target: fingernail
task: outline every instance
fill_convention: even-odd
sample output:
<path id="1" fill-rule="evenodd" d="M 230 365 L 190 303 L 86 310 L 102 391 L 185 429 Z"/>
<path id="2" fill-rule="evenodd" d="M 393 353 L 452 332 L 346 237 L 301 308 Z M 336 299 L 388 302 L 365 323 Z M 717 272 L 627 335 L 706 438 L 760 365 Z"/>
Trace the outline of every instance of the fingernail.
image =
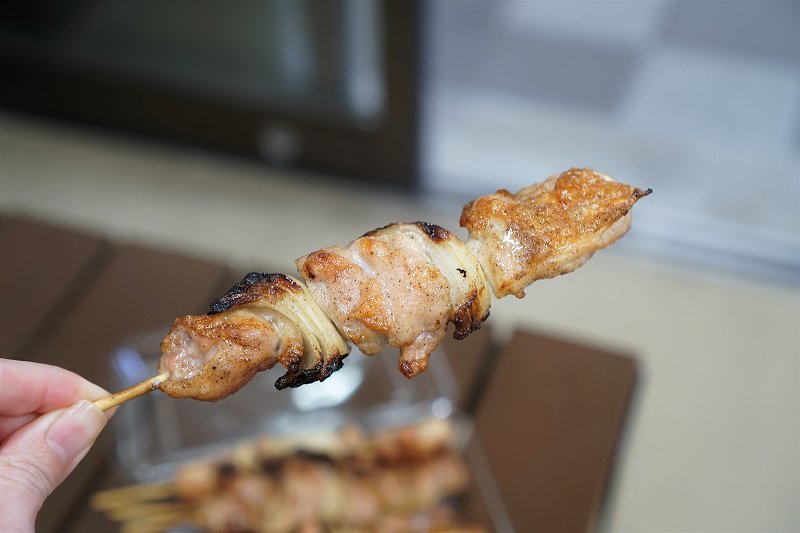
<path id="1" fill-rule="evenodd" d="M 47 430 L 45 437 L 48 444 L 65 462 L 71 461 L 94 441 L 106 423 L 106 418 L 102 410 L 89 401 L 81 400 L 60 414 Z"/>

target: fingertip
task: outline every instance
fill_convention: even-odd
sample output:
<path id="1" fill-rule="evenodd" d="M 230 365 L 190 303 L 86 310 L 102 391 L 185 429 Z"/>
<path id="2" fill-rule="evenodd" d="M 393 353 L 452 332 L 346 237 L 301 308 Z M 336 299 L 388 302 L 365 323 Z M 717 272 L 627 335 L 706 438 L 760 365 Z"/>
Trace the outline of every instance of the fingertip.
<path id="1" fill-rule="evenodd" d="M 107 416 L 98 406 L 86 400 L 80 400 L 71 407 L 62 411 L 48 428 L 45 434 L 46 441 L 50 447 L 66 464 L 70 463 L 92 444 L 107 423 Z"/>
<path id="2" fill-rule="evenodd" d="M 104 389 L 73 372 L 56 366 L 25 361 L 16 361 L 0 359 L 0 415 L 13 416 L 31 413 L 42 414 L 57 409 L 69 406 L 81 399 L 95 400 L 110 395 Z"/>

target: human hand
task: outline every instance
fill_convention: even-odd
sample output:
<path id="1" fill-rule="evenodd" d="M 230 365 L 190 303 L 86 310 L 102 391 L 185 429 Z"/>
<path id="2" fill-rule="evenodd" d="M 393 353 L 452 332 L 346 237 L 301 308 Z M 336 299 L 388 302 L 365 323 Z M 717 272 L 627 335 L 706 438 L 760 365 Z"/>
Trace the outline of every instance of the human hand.
<path id="1" fill-rule="evenodd" d="M 58 367 L 22 361 L 0 359 L 0 532 L 33 532 L 36 516 L 45 499 L 66 477 L 86 454 L 106 423 L 107 415 L 90 401 L 105 396 L 107 392 L 74 373 Z"/>

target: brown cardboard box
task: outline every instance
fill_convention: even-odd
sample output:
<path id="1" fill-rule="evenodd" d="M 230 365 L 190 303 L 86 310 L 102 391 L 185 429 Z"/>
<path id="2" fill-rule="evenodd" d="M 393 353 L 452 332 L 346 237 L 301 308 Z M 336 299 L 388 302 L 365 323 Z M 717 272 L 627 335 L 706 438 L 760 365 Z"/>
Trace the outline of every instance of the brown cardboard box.
<path id="1" fill-rule="evenodd" d="M 476 438 L 482 448 L 509 519 L 516 531 L 583 532 L 594 530 L 635 381 L 635 362 L 631 358 L 535 334 L 517 332 L 510 343 L 500 353 L 476 413 Z"/>

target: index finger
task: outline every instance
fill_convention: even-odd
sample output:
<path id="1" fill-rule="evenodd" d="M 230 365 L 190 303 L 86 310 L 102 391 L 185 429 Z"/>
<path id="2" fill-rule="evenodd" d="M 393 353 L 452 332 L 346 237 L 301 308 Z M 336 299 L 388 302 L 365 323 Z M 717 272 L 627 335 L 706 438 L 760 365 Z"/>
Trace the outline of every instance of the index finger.
<path id="1" fill-rule="evenodd" d="M 0 416 L 15 416 L 32 413 L 40 414 L 71 405 L 81 399 L 94 400 L 109 395 L 106 391 L 71 371 L 55 366 L 24 361 L 0 359 Z"/>

